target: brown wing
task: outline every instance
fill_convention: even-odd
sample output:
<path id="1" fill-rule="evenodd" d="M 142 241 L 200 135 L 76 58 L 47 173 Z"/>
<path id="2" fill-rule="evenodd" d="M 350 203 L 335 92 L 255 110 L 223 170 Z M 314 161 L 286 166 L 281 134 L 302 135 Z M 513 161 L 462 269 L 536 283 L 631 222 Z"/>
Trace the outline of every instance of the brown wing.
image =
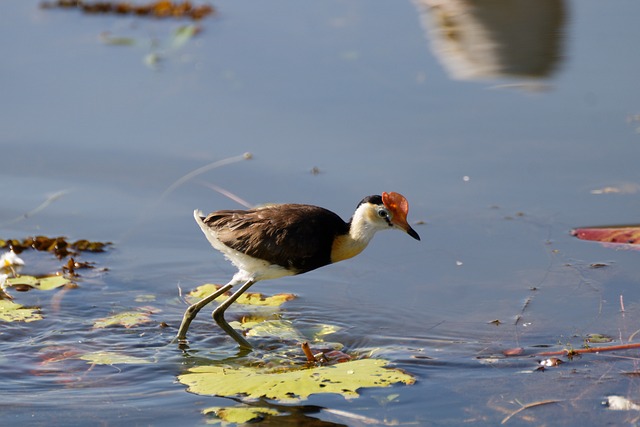
<path id="1" fill-rule="evenodd" d="M 329 264 L 331 260 L 331 248 L 335 235 L 348 233 L 348 225 L 336 214 L 323 208 L 308 205 L 282 204 L 244 211 L 240 210 L 229 210 L 213 212 L 206 217 L 204 222 L 215 230 L 218 238 L 222 243 L 240 252 L 301 273 Z"/>

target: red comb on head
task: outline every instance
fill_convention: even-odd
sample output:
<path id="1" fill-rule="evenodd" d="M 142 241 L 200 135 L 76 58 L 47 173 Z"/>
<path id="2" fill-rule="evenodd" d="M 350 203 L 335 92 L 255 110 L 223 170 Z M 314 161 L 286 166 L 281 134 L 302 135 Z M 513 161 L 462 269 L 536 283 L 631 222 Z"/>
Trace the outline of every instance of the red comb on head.
<path id="1" fill-rule="evenodd" d="M 408 213 L 408 203 L 405 197 L 398 193 L 394 192 L 387 193 L 383 191 L 382 196 L 383 205 L 392 212 L 396 215 L 401 217 L 405 220 Z"/>

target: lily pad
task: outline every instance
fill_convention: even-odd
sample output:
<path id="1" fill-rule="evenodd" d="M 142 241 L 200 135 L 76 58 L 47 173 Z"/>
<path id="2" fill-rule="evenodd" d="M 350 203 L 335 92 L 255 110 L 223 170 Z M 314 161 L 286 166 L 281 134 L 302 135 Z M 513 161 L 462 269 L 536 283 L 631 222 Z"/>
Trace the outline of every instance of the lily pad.
<path id="1" fill-rule="evenodd" d="M 86 361 L 91 364 L 104 365 L 127 364 L 148 364 L 153 362 L 146 359 L 138 357 L 126 355 L 121 353 L 106 351 L 97 351 L 84 354 L 78 358 Z"/>
<path id="2" fill-rule="evenodd" d="M 8 300 L 0 300 L 0 320 L 8 322 L 30 322 L 40 320 L 44 319 L 43 318 L 38 309 L 32 308 L 25 308 L 21 305 Z"/>
<path id="3" fill-rule="evenodd" d="M 46 291 L 55 289 L 70 283 L 72 283 L 63 276 L 59 275 L 46 276 L 38 278 L 33 276 L 23 275 L 13 278 L 9 278 L 5 281 L 7 286 L 15 286 L 24 285 L 36 289 Z"/>
<path id="4" fill-rule="evenodd" d="M 207 408 L 202 411 L 203 415 L 212 414 L 219 418 L 222 421 L 230 423 L 241 424 L 261 420 L 266 415 L 280 415 L 280 412 L 274 409 L 268 408 L 254 407 L 243 405 L 232 407 L 213 407 Z"/>
<path id="5" fill-rule="evenodd" d="M 285 302 L 295 299 L 295 295 L 291 294 L 283 293 L 267 297 L 260 293 L 251 293 L 247 292 L 239 297 L 235 304 L 245 304 L 257 306 L 267 306 L 276 307 L 281 305 Z M 198 287 L 189 293 L 186 298 L 191 305 L 201 299 L 202 299 L 220 289 L 221 285 L 209 284 L 205 284 Z M 217 298 L 216 301 L 221 302 L 228 298 L 229 294 L 224 294 Z"/>
<path id="6" fill-rule="evenodd" d="M 595 334 L 588 334 L 586 338 L 586 341 L 590 343 L 607 343 L 612 342 L 615 340 L 611 337 L 606 335 L 594 333 Z"/>
<path id="7" fill-rule="evenodd" d="M 305 341 L 306 339 L 294 326 L 291 321 L 283 320 L 264 320 L 266 321 L 254 322 L 248 322 L 242 323 L 241 328 L 249 330 L 246 335 L 249 336 L 264 336 L 275 337 L 281 340 L 301 341 Z"/>
<path id="8" fill-rule="evenodd" d="M 342 329 L 340 326 L 328 324 L 316 324 L 305 329 L 305 335 L 309 335 L 311 341 L 316 342 L 323 342 L 326 336 L 338 332 Z"/>
<path id="9" fill-rule="evenodd" d="M 137 325 L 150 322 L 150 313 L 137 311 L 127 311 L 96 320 L 93 325 L 95 329 L 106 328 L 112 326 L 123 326 L 126 328 L 130 328 Z"/>
<path id="10" fill-rule="evenodd" d="M 135 297 L 135 302 L 151 302 L 156 301 L 156 296 L 153 294 L 140 294 Z"/>
<path id="11" fill-rule="evenodd" d="M 354 398 L 358 396 L 357 390 L 364 387 L 387 387 L 397 383 L 414 384 L 415 378 L 397 369 L 384 368 L 389 362 L 382 359 L 362 359 L 329 366 L 325 366 L 309 369 L 298 369 L 286 371 L 273 371 L 250 367 L 231 368 L 223 366 L 200 366 L 191 368 L 188 373 L 179 376 L 177 380 L 188 386 L 188 391 L 197 394 L 229 397 L 243 395 L 251 399 L 266 398 L 286 402 L 305 400 L 310 394 L 327 393 L 336 393 L 348 398 Z"/>

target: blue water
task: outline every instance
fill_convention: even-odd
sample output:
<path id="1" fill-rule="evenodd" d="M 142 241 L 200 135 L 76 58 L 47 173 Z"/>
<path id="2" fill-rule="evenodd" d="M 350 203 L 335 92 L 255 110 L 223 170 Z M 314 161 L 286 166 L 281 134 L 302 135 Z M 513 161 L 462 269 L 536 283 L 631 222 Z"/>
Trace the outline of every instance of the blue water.
<path id="1" fill-rule="evenodd" d="M 173 30 L 189 22 L 110 16 L 88 16 L 69 10 L 40 10 L 36 1 L 4 1 L 1 7 L 0 150 L 0 238 L 39 234 L 115 242 L 108 254 L 86 256 L 109 271 L 91 275 L 78 289 L 64 294 L 62 310 L 41 322 L 1 325 L 2 423 L 104 425 L 204 425 L 203 408 L 234 404 L 227 399 L 190 395 L 174 379 L 193 361 L 169 344 L 186 306 L 177 295 L 207 281 L 226 282 L 234 271 L 204 240 L 190 212 L 241 207 L 209 186 L 218 185 L 251 203 L 298 202 L 322 205 L 348 218 L 361 197 L 386 191 L 399 191 L 410 200 L 409 218 L 423 239 L 419 243 L 399 233 L 381 233 L 360 257 L 309 274 L 256 285 L 256 292 L 295 292 L 299 298 L 285 305 L 285 316 L 299 324 L 330 323 L 344 327 L 334 338 L 355 352 L 377 349 L 419 379 L 414 386 L 365 391 L 352 403 L 338 396 L 314 396 L 307 403 L 402 423 L 458 425 L 467 422 L 496 425 L 522 403 L 561 398 L 562 402 L 525 411 L 539 423 L 599 425 L 622 422 L 629 414 L 608 411 L 599 404 L 605 394 L 638 395 L 634 379 L 617 374 L 635 369 L 632 361 L 592 356 L 543 373 L 522 374 L 535 368 L 535 358 L 500 359 L 503 349 L 522 346 L 531 354 L 540 346 L 581 345 L 586 333 L 606 333 L 621 341 L 637 330 L 640 273 L 635 251 L 617 251 L 570 237 L 574 226 L 637 223 L 639 182 L 636 163 L 640 153 L 638 25 L 639 4 L 629 1 L 539 2 L 503 2 L 506 19 L 488 3 L 459 9 L 426 9 L 417 2 L 353 1 L 216 2 L 217 15 L 199 23 L 202 31 L 181 47 L 171 47 Z M 43 354 L 114 349 L 157 360 L 153 365 L 94 366 L 76 359 L 42 365 Z M 233 344 L 214 327 L 206 309 L 193 325 L 191 355 L 215 358 L 233 351 Z M 130 329 L 91 330 L 91 320 L 142 305 L 158 308 L 152 323 Z M 254 157 L 207 172 L 165 193 L 180 178 L 202 166 L 247 152 Z M 28 265 L 42 273 L 57 268 L 57 262 L 43 254 L 27 254 Z M 31 292 L 14 295 L 20 303 L 50 307 L 49 297 Z M 134 38 L 134 46 L 109 46 L 100 41 L 104 34 Z M 357 421 L 322 412 L 313 416 L 328 422 L 359 425 Z M 27 218 L 22 218 L 59 191 L 61 196 Z M 162 58 L 154 70 L 144 60 L 153 51 Z M 606 187 L 621 189 L 621 193 L 593 194 Z M 150 294 L 156 299 L 140 304 L 134 298 Z M 501 45 L 520 55 L 499 56 Z M 595 261 L 609 264 L 604 270 L 588 267 Z M 383 398 L 395 392 L 400 397 L 382 405 Z M 508 424 L 527 424 L 517 415 Z M 627 310 L 620 314 L 620 295 Z"/>

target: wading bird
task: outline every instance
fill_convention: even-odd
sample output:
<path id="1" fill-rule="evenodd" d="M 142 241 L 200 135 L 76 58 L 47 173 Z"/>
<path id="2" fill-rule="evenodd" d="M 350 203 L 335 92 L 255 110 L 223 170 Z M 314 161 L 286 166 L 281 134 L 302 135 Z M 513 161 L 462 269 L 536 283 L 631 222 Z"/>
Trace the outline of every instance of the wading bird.
<path id="1" fill-rule="evenodd" d="M 214 212 L 205 217 L 199 210 L 194 211 L 195 220 L 213 247 L 223 253 L 235 266 L 238 270 L 230 282 L 212 294 L 190 306 L 185 313 L 176 340 L 185 344 L 187 331 L 192 321 L 201 309 L 236 285 L 243 285 L 213 311 L 213 317 L 217 324 L 239 344 L 241 348 L 252 349 L 251 345 L 224 320 L 224 311 L 239 297 L 258 281 L 305 273 L 323 266 L 353 257 L 363 251 L 377 231 L 395 228 L 405 232 L 416 240 L 420 240 L 419 234 L 407 223 L 408 202 L 401 194 L 393 192 L 365 197 L 358 205 L 349 223 L 344 221 L 336 214 L 322 207 L 300 204 L 280 204 L 268 205 L 248 210 L 223 210 Z"/>

